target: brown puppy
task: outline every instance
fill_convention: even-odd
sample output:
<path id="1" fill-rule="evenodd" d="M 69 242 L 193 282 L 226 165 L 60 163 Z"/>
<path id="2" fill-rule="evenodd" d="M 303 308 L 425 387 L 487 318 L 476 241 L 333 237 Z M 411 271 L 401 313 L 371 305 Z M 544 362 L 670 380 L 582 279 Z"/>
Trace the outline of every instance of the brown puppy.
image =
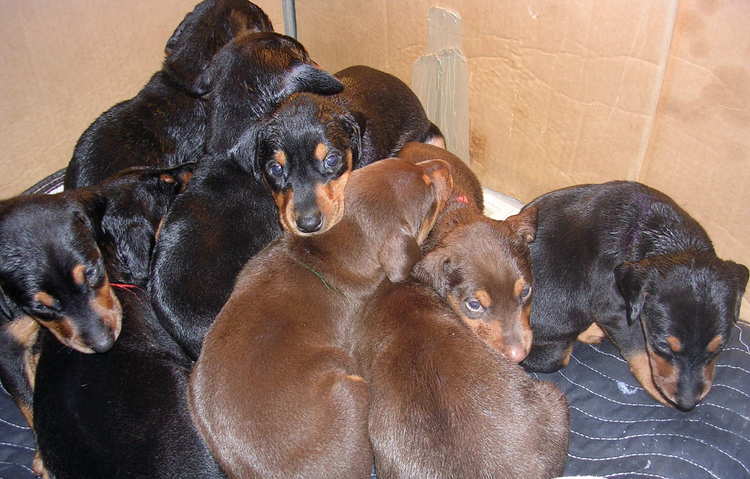
<path id="1" fill-rule="evenodd" d="M 239 275 L 233 292 L 209 332 L 191 378 L 190 395 L 193 417 L 210 449 L 230 478 L 274 478 L 309 477 L 364 478 L 370 473 L 372 454 L 367 433 L 368 387 L 357 372 L 352 355 L 351 325 L 364 302 L 387 276 L 392 281 L 404 280 L 419 256 L 419 244 L 425 239 L 450 191 L 450 175 L 444 162 L 431 161 L 417 165 L 391 158 L 352 172 L 346 188 L 345 212 L 341 221 L 327 232 L 309 237 L 282 236 L 250 260 Z"/>
<path id="2" fill-rule="evenodd" d="M 554 385 L 532 380 L 521 368 L 506 361 L 467 330 L 441 298 L 427 286 L 412 282 L 398 286 L 385 281 L 368 304 L 355 329 L 361 338 L 356 356 L 364 378 L 370 387 L 369 433 L 379 478 L 460 478 L 527 479 L 555 477 L 563 472 L 568 440 L 568 412 L 565 398 Z"/>
<path id="3" fill-rule="evenodd" d="M 445 150 L 426 144 L 410 143 L 399 153 L 399 157 L 415 162 L 431 159 L 440 159 L 449 163 L 454 185 L 450 198 L 423 247 L 425 258 L 415 267 L 413 274 L 418 280 L 433 287 L 470 329 L 490 346 L 512 362 L 519 363 L 528 355 L 532 343 L 532 332 L 529 320 L 530 316 L 532 275 L 528 244 L 534 238 L 536 223 L 536 209 L 528 209 L 503 221 L 497 221 L 483 215 L 482 192 L 478 179 L 464 162 Z"/>

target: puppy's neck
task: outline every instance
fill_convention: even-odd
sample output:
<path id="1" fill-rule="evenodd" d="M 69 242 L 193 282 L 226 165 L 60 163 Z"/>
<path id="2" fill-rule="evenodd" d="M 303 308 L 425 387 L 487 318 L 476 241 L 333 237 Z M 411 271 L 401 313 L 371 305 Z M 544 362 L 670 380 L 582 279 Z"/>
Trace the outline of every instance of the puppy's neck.
<path id="1" fill-rule="evenodd" d="M 432 250 L 443 238 L 449 234 L 456 228 L 463 225 L 467 225 L 481 220 L 483 216 L 481 212 L 468 195 L 453 193 L 445 208 L 438 217 L 435 224 L 426 240 L 422 246 L 422 251 L 425 252 Z"/>

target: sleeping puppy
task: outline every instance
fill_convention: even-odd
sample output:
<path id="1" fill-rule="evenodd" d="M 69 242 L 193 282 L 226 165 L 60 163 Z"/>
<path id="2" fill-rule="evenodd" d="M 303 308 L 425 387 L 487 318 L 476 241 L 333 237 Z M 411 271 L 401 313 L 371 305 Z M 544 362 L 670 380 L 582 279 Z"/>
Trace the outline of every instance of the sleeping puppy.
<path id="1" fill-rule="evenodd" d="M 22 196 L 0 203 L 0 268 L 4 291 L 2 295 L 3 315 L 0 333 L 0 375 L 4 385 L 23 413 L 30 426 L 35 427 L 32 411 L 32 400 L 37 364 L 41 350 L 41 337 L 48 336 L 47 340 L 59 354 L 69 356 L 72 352 L 59 346 L 60 342 L 86 355 L 110 350 L 121 331 L 122 304 L 113 290 L 113 279 L 106 270 L 103 257 L 111 256 L 110 264 L 127 265 L 133 278 L 143 282 L 147 279 L 148 259 L 141 256 L 153 246 L 152 236 L 155 227 L 143 214 L 163 213 L 175 195 L 182 190 L 191 173 L 192 164 L 169 170 L 130 169 L 98 186 L 51 195 Z M 35 461 L 35 470 L 40 470 L 38 457 Z"/>
<path id="2" fill-rule="evenodd" d="M 416 165 L 390 158 L 353 172 L 347 188 L 345 213 L 340 222 L 326 233 L 305 237 L 286 234 L 249 261 L 240 274 L 233 292 L 210 331 L 190 381 L 190 407 L 197 426 L 226 474 L 234 479 L 312 477 L 363 478 L 370 474 L 372 457 L 367 430 L 368 387 L 357 372 L 351 353 L 350 328 L 363 303 L 385 277 L 397 282 L 406 278 L 419 255 L 419 243 L 425 238 L 449 193 L 450 177 L 444 162 L 432 161 Z"/>
<path id="3" fill-rule="evenodd" d="M 135 175 L 125 174 L 111 184 L 110 190 L 118 193 L 114 201 L 120 209 L 109 208 L 103 215 L 102 228 L 107 229 L 108 222 L 125 214 L 141 226 L 138 234 L 127 239 L 138 255 L 137 262 L 122 262 L 120 256 L 123 244 L 110 235 L 102 238 L 101 249 L 103 258 L 123 310 L 123 331 L 114 347 L 104 355 L 85 355 L 63 350 L 46 335 L 42 339 L 34 395 L 35 426 L 40 453 L 47 470 L 57 479 L 142 478 L 224 478 L 191 422 L 185 396 L 191 363 L 153 315 L 145 289 L 146 278 L 129 268 L 134 264 L 147 263 L 162 219 L 177 193 L 183 190 L 189 177 L 186 170 L 178 168 L 170 170 L 142 170 Z"/>
<path id="4" fill-rule="evenodd" d="M 273 33 L 246 34 L 232 41 L 216 55 L 211 65 L 196 81 L 210 107 L 208 155 L 202 159 L 186 193 L 180 196 L 166 218 L 153 259 L 153 276 L 149 286 L 155 310 L 162 323 L 193 358 L 197 358 L 206 331 L 231 292 L 237 274 L 248 259 L 280 234 L 275 205 L 263 186 L 253 175 L 254 141 L 260 117 L 271 111 L 284 97 L 297 91 L 311 91 L 323 94 L 339 92 L 343 85 L 313 62 L 302 45 L 292 38 Z"/>
<path id="5" fill-rule="evenodd" d="M 428 286 L 413 282 L 395 285 L 385 280 L 354 324 L 359 340 L 355 355 L 370 392 L 368 428 L 378 477 L 382 479 L 455 478 L 537 479 L 556 477 L 562 473 L 565 463 L 569 433 L 567 404 L 564 395 L 552 384 L 533 380 L 518 366 L 507 361 L 476 338 L 461 322 L 445 301 Z M 480 277 L 475 278 L 467 271 L 467 281 L 481 281 Z"/>
<path id="6" fill-rule="evenodd" d="M 210 63 L 215 53 L 233 38 L 248 32 L 273 31 L 272 24 L 264 12 L 255 5 L 245 0 L 203 0 L 183 20 L 166 43 L 164 65 L 135 97 L 117 104 L 105 112 L 91 124 L 79 139 L 70 162 L 66 170 L 65 189 L 97 184 L 109 176 L 129 166 L 141 165 L 166 167 L 197 160 L 203 150 L 206 132 L 207 111 L 194 85 L 197 78 Z"/>
<path id="7" fill-rule="evenodd" d="M 364 66 L 353 66 L 337 73 L 336 77 L 344 84 L 344 90 L 337 95 L 323 96 L 304 94 L 293 95 L 279 106 L 260 131 L 257 143 L 257 172 L 271 190 L 278 209 L 281 222 L 285 229 L 299 235 L 318 234 L 329 230 L 342 216 L 344 186 L 351 171 L 377 160 L 395 156 L 408 141 L 432 142 L 444 147 L 444 141 L 437 127 L 428 120 L 421 104 L 415 94 L 399 79 L 389 74 Z"/>
<path id="8" fill-rule="evenodd" d="M 428 144 L 408 143 L 397 155 L 414 163 L 430 159 L 439 159 L 449 163 L 453 184 L 451 195 L 422 248 L 425 257 L 415 266 L 413 274 L 416 279 L 432 287 L 474 333 L 511 362 L 518 363 L 525 358 L 531 348 L 532 332 L 529 321 L 531 308 L 532 280 L 530 256 L 528 243 L 533 240 L 536 227 L 536 210 L 532 207 L 501 222 L 483 215 L 483 193 L 479 181 L 466 163 L 446 150 Z"/>
<path id="9" fill-rule="evenodd" d="M 538 208 L 537 238 L 531 246 L 535 293 L 532 306 L 533 347 L 524 364 L 529 369 L 548 372 L 566 365 L 577 336 L 591 342 L 592 323 L 600 327 L 618 347 L 633 373 L 649 394 L 664 404 L 688 411 L 707 395 L 712 384 L 716 359 L 738 318 L 741 298 L 748 280 L 748 270 L 745 266 L 719 259 L 704 229 L 669 197 L 658 191 L 636 182 L 616 181 L 602 184 L 570 187 L 543 195 L 526 206 Z"/>

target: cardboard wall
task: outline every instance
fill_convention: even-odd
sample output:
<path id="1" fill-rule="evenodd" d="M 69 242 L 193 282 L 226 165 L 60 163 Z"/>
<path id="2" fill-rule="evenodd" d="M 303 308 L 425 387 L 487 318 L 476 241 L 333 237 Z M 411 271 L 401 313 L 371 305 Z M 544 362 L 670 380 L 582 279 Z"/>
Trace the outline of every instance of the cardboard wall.
<path id="1" fill-rule="evenodd" d="M 355 64 L 365 64 L 391 72 L 410 84 L 413 63 L 426 52 L 429 8 L 438 6 L 454 10 L 462 19 L 462 47 L 469 64 L 470 147 L 472 166 L 486 186 L 526 201 L 549 190 L 578 183 L 624 179 L 639 180 L 667 192 L 707 227 L 720 256 L 750 265 L 750 248 L 745 240 L 750 232 L 750 64 L 750 3 L 745 0 L 577 0 L 564 2 L 551 0 L 412 0 L 301 0 L 297 2 L 298 36 L 321 66 L 333 71 Z M 118 101 L 132 97 L 161 64 L 164 42 L 197 0 L 67 0 L 63 3 L 50 0 L 0 1 L 0 152 L 0 196 L 9 197 L 67 164 L 78 136 L 98 115 Z M 279 31 L 283 31 L 280 1 L 258 0 Z"/>

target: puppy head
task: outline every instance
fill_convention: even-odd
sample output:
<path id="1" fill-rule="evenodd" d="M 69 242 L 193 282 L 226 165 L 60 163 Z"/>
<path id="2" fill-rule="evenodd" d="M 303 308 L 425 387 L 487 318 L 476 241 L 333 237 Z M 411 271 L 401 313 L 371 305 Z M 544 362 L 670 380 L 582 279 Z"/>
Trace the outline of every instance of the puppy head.
<path id="1" fill-rule="evenodd" d="M 104 352 L 110 349 L 119 335 L 121 324 L 121 307 L 110 286 L 101 254 L 95 240 L 94 229 L 87 211 L 80 203 L 60 195 L 40 195 L 7 200 L 0 209 L 0 280 L 8 299 L 26 314 L 34 318 L 43 326 L 47 328 L 65 345 L 84 353 Z"/>
<path id="2" fill-rule="evenodd" d="M 345 196 L 345 220 L 354 222 L 369 241 L 368 251 L 375 251 L 378 262 L 391 282 L 399 282 L 407 278 L 413 266 L 421 255 L 419 246 L 427 236 L 444 206 L 450 193 L 452 181 L 447 163 L 439 160 L 431 160 L 415 164 L 399 159 L 384 159 L 352 172 Z"/>
<path id="3" fill-rule="evenodd" d="M 98 213 L 95 218 L 97 229 L 97 241 L 107 264 L 107 269 L 118 281 L 145 286 L 148 279 L 151 254 L 163 220 L 177 195 L 185 190 L 192 176 L 194 164 L 188 163 L 172 168 L 150 168 L 136 167 L 127 169 L 115 175 L 93 189 L 97 193 Z M 82 199 L 83 203 L 88 204 L 87 199 Z"/>
<path id="4" fill-rule="evenodd" d="M 616 283 L 625 301 L 629 324 L 639 319 L 643 330 L 653 383 L 661 394 L 673 405 L 683 411 L 691 410 L 709 391 L 712 384 L 717 356 L 728 339 L 733 325 L 738 320 L 740 304 L 748 279 L 747 267 L 732 262 L 720 260 L 711 252 L 690 252 L 673 255 L 651 257 L 637 262 L 620 264 L 615 270 Z"/>
<path id="5" fill-rule="evenodd" d="M 210 62 L 212 57 L 227 43 L 241 34 L 251 32 L 273 31 L 273 26 L 265 13 L 255 5 L 245 0 L 204 0 L 195 7 L 193 11 L 187 14 L 166 43 L 164 69 L 174 79 L 186 87 L 190 86 Z"/>
<path id="6" fill-rule="evenodd" d="M 344 192 L 350 174 L 359 157 L 360 147 L 360 131 L 357 123 L 351 114 L 324 97 L 306 93 L 299 93 L 291 96 L 279 106 L 261 130 L 257 140 L 256 173 L 269 188 L 277 204 L 281 223 L 286 230 L 298 236 L 305 236 L 323 233 L 340 221 L 344 210 Z"/>
<path id="7" fill-rule="evenodd" d="M 532 280 L 528 243 L 533 240 L 536 222 L 536 209 L 529 208 L 505 221 L 496 221 L 485 217 L 472 223 L 458 226 L 444 237 L 435 249 L 427 253 L 420 262 L 416 264 L 412 273 L 419 281 L 432 286 L 439 295 L 443 297 L 465 324 L 490 346 L 510 361 L 518 364 L 527 356 L 531 348 L 532 334 L 530 323 Z"/>
<path id="8" fill-rule="evenodd" d="M 209 153 L 223 153 L 231 150 L 239 164 L 251 170 L 254 151 L 253 135 L 247 135 L 247 130 L 256 130 L 258 121 L 261 117 L 270 113 L 290 94 L 304 91 L 320 94 L 339 93 L 343 88 L 343 84 L 330 74 L 320 69 L 310 58 L 303 46 L 293 38 L 273 33 L 268 32 L 242 35 L 229 43 L 214 57 L 211 64 L 198 78 L 192 88 L 196 94 L 205 95 L 210 111 L 208 127 L 208 140 L 206 148 Z"/>

